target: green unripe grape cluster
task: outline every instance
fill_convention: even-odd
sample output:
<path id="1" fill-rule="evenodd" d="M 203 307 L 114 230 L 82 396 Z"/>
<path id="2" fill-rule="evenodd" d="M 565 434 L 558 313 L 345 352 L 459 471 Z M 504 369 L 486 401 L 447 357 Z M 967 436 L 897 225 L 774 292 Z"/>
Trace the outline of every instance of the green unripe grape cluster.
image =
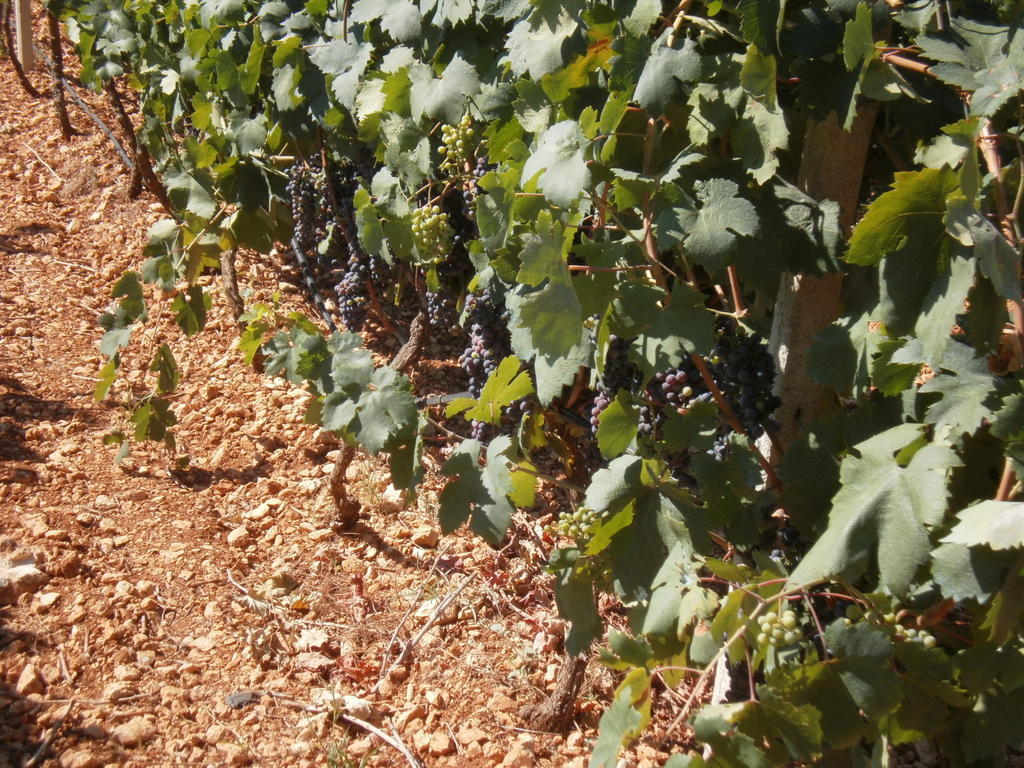
<path id="1" fill-rule="evenodd" d="M 459 175 L 466 172 L 466 165 L 475 154 L 476 140 L 476 131 L 472 124 L 471 116 L 466 114 L 457 125 L 442 125 L 442 144 L 438 151 L 445 157 L 440 164 L 442 170 L 454 175 Z"/>
<path id="2" fill-rule="evenodd" d="M 553 525 L 549 525 L 546 529 L 547 535 L 568 537 L 577 540 L 585 540 L 590 537 L 594 529 L 601 521 L 603 516 L 592 510 L 582 508 L 572 511 L 564 511 Z"/>
<path id="3" fill-rule="evenodd" d="M 443 211 L 439 205 L 433 204 L 415 209 L 412 214 L 412 230 L 414 238 L 414 243 L 423 261 L 431 263 L 443 261 L 448 255 L 451 249 L 453 235 L 447 213 Z"/>
<path id="4" fill-rule="evenodd" d="M 784 646 L 793 644 L 803 636 L 798 617 L 794 611 L 787 609 L 780 614 L 774 611 L 770 611 L 758 619 L 760 631 L 756 638 L 759 645 Z"/>
<path id="5" fill-rule="evenodd" d="M 923 629 L 909 628 L 902 625 L 896 625 L 896 635 L 905 641 L 921 643 L 925 648 L 934 648 L 937 644 L 936 638 L 929 632 Z"/>

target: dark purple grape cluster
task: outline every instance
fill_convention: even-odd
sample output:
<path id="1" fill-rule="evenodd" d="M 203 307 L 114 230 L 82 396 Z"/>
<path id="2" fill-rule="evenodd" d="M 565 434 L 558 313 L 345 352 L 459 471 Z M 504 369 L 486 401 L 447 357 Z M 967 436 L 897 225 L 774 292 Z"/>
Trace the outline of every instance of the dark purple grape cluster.
<path id="1" fill-rule="evenodd" d="M 640 372 L 636 365 L 629 360 L 628 353 L 632 341 L 612 334 L 608 340 L 604 369 L 591 410 L 590 421 L 595 433 L 598 426 L 601 413 L 608 407 L 620 390 L 630 391 L 639 384 Z"/>
<path id="2" fill-rule="evenodd" d="M 450 293 L 442 289 L 437 292 L 426 291 L 426 308 L 428 320 L 433 329 L 450 332 L 453 336 L 462 332 L 459 323 L 459 317 L 455 299 Z"/>
<path id="3" fill-rule="evenodd" d="M 756 334 L 731 333 L 723 329 L 708 360 L 713 377 L 732 408 L 745 432 L 752 438 L 761 437 L 766 427 L 775 428 L 770 415 L 779 407 L 781 400 L 772 393 L 776 374 L 774 360 L 760 336 Z"/>
<path id="4" fill-rule="evenodd" d="M 658 372 L 648 384 L 646 391 L 646 403 L 641 408 L 639 431 L 641 435 L 654 436 L 666 417 L 666 413 L 669 409 L 682 412 L 694 403 L 708 401 L 712 397 L 704 383 L 696 366 L 690 358 L 684 358 L 677 367 L 663 372 Z"/>
<path id="5" fill-rule="evenodd" d="M 511 355 L 511 341 L 508 325 L 509 316 L 504 306 L 504 299 L 493 286 L 469 295 L 466 302 L 464 326 L 469 335 L 469 344 L 460 358 L 460 364 L 469 377 L 469 391 L 472 397 L 478 398 L 487 379 L 505 357 Z"/>
<path id="6" fill-rule="evenodd" d="M 353 200 L 361 179 L 371 168 L 367 166 L 361 169 L 348 162 L 323 168 L 318 157 L 306 162 L 297 162 L 290 168 L 287 189 L 291 197 L 294 231 L 295 256 L 302 270 L 313 299 L 326 315 L 321 294 L 324 290 L 335 293 L 340 320 L 348 331 L 360 331 L 366 319 L 371 285 L 379 294 L 387 290 L 390 280 L 390 267 L 379 257 L 365 252 L 359 245 Z"/>

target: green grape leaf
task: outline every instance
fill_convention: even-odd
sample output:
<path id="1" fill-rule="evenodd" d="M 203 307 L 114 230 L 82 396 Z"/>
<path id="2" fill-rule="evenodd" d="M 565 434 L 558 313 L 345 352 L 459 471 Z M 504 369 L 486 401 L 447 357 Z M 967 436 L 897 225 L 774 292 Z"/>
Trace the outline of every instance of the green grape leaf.
<path id="1" fill-rule="evenodd" d="M 993 551 L 983 547 L 969 547 L 962 544 L 944 543 L 932 552 L 932 575 L 943 596 L 959 601 L 973 599 L 983 604 L 988 602 L 1003 585 L 1007 570 L 1015 554 Z"/>
<path id="2" fill-rule="evenodd" d="M 419 10 L 416 5 L 406 0 L 388 0 L 384 3 L 379 0 L 358 0 L 351 6 L 350 21 L 357 23 L 366 23 L 379 19 L 381 28 L 395 40 L 399 42 L 413 42 L 421 36 L 421 19 Z"/>
<path id="3" fill-rule="evenodd" d="M 925 58 L 940 62 L 929 69 L 941 81 L 972 92 L 971 115 L 991 115 L 1019 92 L 1024 68 L 1024 43 L 1018 34 L 1010 38 L 1008 28 L 960 17 L 951 19 L 952 35 L 945 36 L 927 34 L 916 38 Z"/>
<path id="4" fill-rule="evenodd" d="M 435 78 L 433 71 L 427 64 L 417 64 L 410 68 L 409 75 L 412 86 L 410 97 L 412 116 L 416 119 L 423 117 L 442 119 L 454 124 L 460 120 L 466 109 L 466 102 L 481 90 L 479 75 L 474 67 L 456 54 L 445 68 L 440 78 Z"/>
<path id="5" fill-rule="evenodd" d="M 357 403 L 359 426 L 356 436 L 362 446 L 373 455 L 408 440 L 417 422 L 418 414 L 414 397 L 408 390 L 408 379 L 387 366 L 374 371 L 368 390 L 364 392 Z"/>
<path id="6" fill-rule="evenodd" d="M 110 357 L 101 369 L 98 375 L 94 393 L 94 398 L 98 403 L 105 398 L 116 379 L 118 364 L 118 357 L 115 355 Z"/>
<path id="7" fill-rule="evenodd" d="M 141 442 L 145 440 L 164 441 L 170 448 L 173 444 L 173 439 L 169 431 L 177 422 L 176 416 L 170 409 L 170 403 L 162 398 L 148 397 L 132 413 L 130 419 L 135 426 L 133 437 L 136 442 Z"/>
<path id="8" fill-rule="evenodd" d="M 652 43 L 651 52 L 637 81 L 633 98 L 640 106 L 654 114 L 664 113 L 668 104 L 677 97 L 681 83 L 697 81 L 701 77 L 702 69 L 701 58 L 695 42 L 687 38 L 681 48 L 677 49 L 667 46 L 667 38 L 671 35 L 669 30 L 663 35 Z"/>
<path id="9" fill-rule="evenodd" d="M 778 49 L 776 42 L 777 36 L 782 24 L 785 5 L 785 0 L 740 0 L 738 7 L 741 18 L 740 28 L 745 41 L 754 44 L 762 51 L 769 53 L 775 53 Z"/>
<path id="10" fill-rule="evenodd" d="M 944 370 L 921 386 L 918 391 L 921 395 L 936 394 L 942 395 L 937 401 L 929 405 L 925 420 L 937 427 L 949 427 L 955 436 L 974 432 L 999 407 L 1000 391 L 1000 381 L 990 373 L 986 358 L 973 358 L 973 349 L 962 344 L 951 344 L 944 359 Z"/>
<path id="11" fill-rule="evenodd" d="M 759 231 L 759 221 L 755 207 L 750 201 L 738 196 L 739 186 L 731 180 L 717 178 L 695 184 L 695 192 L 702 205 L 683 244 L 685 249 L 712 274 L 718 274 L 731 262 L 730 258 L 738 246 L 740 237 L 753 237 Z"/>
<path id="12" fill-rule="evenodd" d="M 847 69 L 854 72 L 865 63 L 874 57 L 876 51 L 873 36 L 871 7 L 860 1 L 856 6 L 855 17 L 846 22 L 843 41 L 843 59 Z"/>
<path id="13" fill-rule="evenodd" d="M 744 768 L 771 768 L 773 763 L 752 738 L 736 729 L 733 721 L 746 705 L 741 703 L 731 704 L 707 705 L 700 709 L 692 721 L 693 730 L 697 740 L 711 746 L 716 761 L 720 764 L 730 766 L 744 766 Z"/>
<path id="14" fill-rule="evenodd" d="M 830 624 L 825 633 L 825 641 L 834 655 L 837 673 L 851 697 L 869 718 L 877 718 L 893 710 L 898 704 L 902 696 L 901 683 L 892 665 L 893 649 L 888 633 L 865 622 L 858 622 L 848 627 L 842 620 Z"/>
<path id="15" fill-rule="evenodd" d="M 811 705 L 796 705 L 774 692 L 770 687 L 759 685 L 757 689 L 758 701 L 749 701 L 731 713 L 727 719 L 736 725 L 740 732 L 748 736 L 756 743 L 772 744 L 780 741 L 786 750 L 779 753 L 781 758 L 811 761 L 820 753 L 822 744 L 821 713 Z"/>
<path id="16" fill-rule="evenodd" d="M 1002 501 L 984 500 L 958 513 L 959 521 L 942 541 L 946 543 L 959 544 L 969 547 L 985 546 L 995 550 L 1014 549 L 1024 547 L 1024 503 Z"/>
<path id="17" fill-rule="evenodd" d="M 116 299 L 120 298 L 119 307 L 124 313 L 122 325 L 127 325 L 139 319 L 146 319 L 147 315 L 146 306 L 139 274 L 133 271 L 126 271 L 115 283 L 111 292 L 112 297 Z"/>
<path id="18" fill-rule="evenodd" d="M 840 463 L 836 457 L 843 445 L 839 428 L 834 423 L 818 421 L 813 423 L 800 438 L 789 446 L 778 469 L 778 474 L 783 484 L 782 502 L 793 523 L 798 529 L 806 531 L 814 530 L 828 509 L 829 501 L 839 489 L 839 477 Z"/>
<path id="19" fill-rule="evenodd" d="M 212 299 L 209 295 L 204 293 L 201 287 L 197 285 L 189 286 L 185 294 L 179 293 L 171 303 L 171 309 L 175 314 L 175 321 L 188 338 L 205 328 L 207 314 L 212 306 Z"/>
<path id="20" fill-rule="evenodd" d="M 772 690 L 797 706 L 810 705 L 822 714 L 820 724 L 824 741 L 834 749 L 852 746 L 874 731 L 864 718 L 843 681 L 834 662 L 830 660 L 826 662 L 808 663 L 795 667 L 778 667 L 766 676 L 768 684 Z"/>
<path id="21" fill-rule="evenodd" d="M 572 383 L 580 371 L 588 367 L 593 357 L 593 344 L 588 330 L 580 325 L 580 338 L 577 344 L 564 354 L 548 354 L 538 353 L 535 357 L 533 363 L 536 384 L 537 398 L 542 405 L 547 405 L 562 393 L 563 387 Z"/>
<path id="22" fill-rule="evenodd" d="M 173 354 L 168 345 L 162 344 L 158 349 L 149 367 L 149 371 L 158 373 L 156 390 L 158 394 L 166 394 L 174 391 L 180 382 L 180 373 Z"/>
<path id="23" fill-rule="evenodd" d="M 590 768 L 613 768 L 617 765 L 619 750 L 638 736 L 646 726 L 650 718 L 651 697 L 650 692 L 650 676 L 645 669 L 633 669 L 625 678 L 616 690 L 612 703 L 600 718 L 598 738 L 591 755 Z"/>
<path id="24" fill-rule="evenodd" d="M 460 398 L 452 401 L 446 408 L 446 416 L 450 418 L 460 413 L 466 418 L 496 425 L 500 423 L 503 408 L 534 393 L 533 383 L 528 371 L 524 370 L 521 361 L 513 355 L 504 359 L 490 375 L 484 385 L 478 399 Z"/>
<path id="25" fill-rule="evenodd" d="M 651 26 L 655 23 L 662 12 L 660 0 L 638 0 L 630 14 L 623 22 L 623 26 L 628 33 L 637 37 L 646 37 Z"/>
<path id="26" fill-rule="evenodd" d="M 517 281 L 526 285 L 536 286 L 548 279 L 567 282 L 570 276 L 565 258 L 572 240 L 573 233 L 558 221 L 553 219 L 549 211 L 542 211 L 536 223 L 534 231 L 523 235 L 520 256 L 522 265 L 516 277 Z"/>
<path id="27" fill-rule="evenodd" d="M 577 32 L 580 23 L 567 12 L 563 12 L 555 19 L 523 19 L 513 26 L 506 40 L 509 61 L 513 73 L 518 76 L 528 73 L 533 80 L 537 80 L 563 66 L 566 61 L 566 44 Z"/>
<path id="28" fill-rule="evenodd" d="M 187 211 L 203 219 L 211 219 L 217 211 L 217 204 L 209 187 L 198 180 L 195 175 L 187 172 L 177 172 L 169 171 L 164 174 L 164 182 L 171 200 L 177 208 Z"/>
<path id="29" fill-rule="evenodd" d="M 923 301 L 921 310 L 914 327 L 914 334 L 921 344 L 921 361 L 936 369 L 942 366 L 951 338 L 950 332 L 964 306 L 964 301 L 973 285 L 975 277 L 975 267 L 971 260 L 955 256 L 950 261 L 948 272 L 937 277 Z"/>
<path id="30" fill-rule="evenodd" d="M 511 332 L 513 350 L 527 357 L 535 353 L 546 358 L 550 364 L 554 358 L 568 355 L 579 346 L 583 320 L 581 307 L 572 284 L 566 280 L 545 283 L 541 288 L 527 292 L 520 288 L 506 295 L 506 305 L 511 315 L 509 326 Z"/>
<path id="31" fill-rule="evenodd" d="M 594 641 L 600 638 L 603 632 L 603 623 L 598 611 L 592 582 L 588 575 L 579 573 L 572 566 L 557 570 L 557 579 L 555 585 L 555 598 L 559 613 L 571 623 L 565 639 L 566 652 L 573 657 L 586 652 Z"/>
<path id="32" fill-rule="evenodd" d="M 1004 298 L 1014 302 L 1021 297 L 1021 286 L 1017 271 L 1017 252 L 994 225 L 964 196 L 954 193 L 947 201 L 948 206 L 945 221 L 947 232 L 965 246 L 972 246 L 971 252 L 977 259 L 979 268 Z"/>
<path id="33" fill-rule="evenodd" d="M 740 81 L 744 89 L 751 97 L 764 104 L 768 109 L 774 109 L 776 102 L 777 63 L 774 56 L 764 54 L 754 44 L 750 44 L 747 48 L 740 74 Z"/>
<path id="34" fill-rule="evenodd" d="M 480 466 L 480 443 L 474 440 L 463 441 L 441 468 L 442 474 L 452 478 L 446 484 L 440 496 L 439 518 L 443 533 L 450 533 L 469 520 L 470 528 L 493 545 L 500 544 L 510 524 L 513 507 L 508 498 L 514 489 L 505 455 L 511 448 L 511 440 L 507 435 L 493 439 L 487 450 L 486 466 Z"/>
<path id="35" fill-rule="evenodd" d="M 536 140 L 535 148 L 523 167 L 522 178 L 525 182 L 539 174 L 538 187 L 553 204 L 567 208 L 582 195 L 587 194 L 591 183 L 591 173 L 585 162 L 584 151 L 588 143 L 575 120 L 565 120 L 547 128 Z"/>
<path id="36" fill-rule="evenodd" d="M 331 89 L 338 102 L 351 111 L 354 107 L 360 81 L 371 59 L 373 48 L 369 43 L 358 43 L 353 40 L 333 40 L 317 47 L 310 51 L 310 60 L 326 75 L 331 76 Z M 418 31 L 418 14 L 416 18 Z"/>
<path id="37" fill-rule="evenodd" d="M 956 173 L 947 167 L 910 172 L 897 172 L 892 190 L 882 194 L 871 204 L 853 232 L 846 258 L 850 263 L 868 266 L 875 266 L 885 257 L 897 253 L 904 259 L 929 260 L 934 263 L 941 251 L 940 245 L 945 238 L 943 219 L 946 209 L 946 198 L 958 185 Z"/>
<path id="38" fill-rule="evenodd" d="M 301 69 L 291 64 L 284 64 L 275 71 L 273 78 L 273 94 L 277 108 L 283 112 L 293 110 L 302 103 L 303 99 L 298 87 L 302 74 Z"/>
<path id="39" fill-rule="evenodd" d="M 627 504 L 635 500 L 637 496 L 645 490 L 641 478 L 643 462 L 639 457 L 624 455 L 612 460 L 607 467 L 598 470 L 594 473 L 587 489 L 583 506 L 596 512 L 614 514 L 620 510 Z"/>
<path id="40" fill-rule="evenodd" d="M 738 118 L 732 132 L 733 146 L 748 174 L 759 184 L 764 184 L 775 177 L 779 164 L 778 154 L 788 146 L 789 133 L 783 111 L 777 107 L 770 107 L 760 101 L 748 97 L 742 113 Z M 757 234 L 757 224 L 748 224 L 754 228 L 750 235 Z M 740 234 L 749 234 L 743 230 Z"/>
<path id="41" fill-rule="evenodd" d="M 944 165 L 955 169 L 973 153 L 978 129 L 978 118 L 968 118 L 942 127 L 942 134 L 934 138 L 930 143 L 920 146 L 915 154 L 914 161 L 930 168 L 940 168 Z"/>
<path id="42" fill-rule="evenodd" d="M 927 444 L 917 450 L 904 467 L 897 463 L 897 455 L 921 439 L 920 426 L 903 423 L 855 445 L 854 452 L 843 460 L 840 471 L 840 488 L 833 499 L 828 526 L 790 576 L 790 585 L 810 584 L 839 575 L 854 581 L 866 572 L 874 559 L 878 569 L 880 586 L 896 594 L 903 594 L 909 588 L 919 565 L 925 561 L 931 550 L 927 528 L 941 522 L 946 507 L 948 471 L 960 463 L 950 446 L 937 443 Z"/>
<path id="43" fill-rule="evenodd" d="M 601 454 L 607 458 L 611 458 L 619 455 L 624 452 L 636 437 L 638 424 L 637 420 L 639 409 L 631 402 L 631 398 L 624 392 L 620 391 L 609 405 L 600 415 L 596 437 Z"/>
<path id="44" fill-rule="evenodd" d="M 703 297 L 697 290 L 679 280 L 673 288 L 672 299 L 668 307 L 657 312 L 650 326 L 635 343 L 634 348 L 638 350 L 640 363 L 649 376 L 658 371 L 668 370 L 689 354 L 703 354 L 709 350 L 714 342 L 713 318 L 704 308 Z"/>
<path id="45" fill-rule="evenodd" d="M 1006 747 L 1016 748 L 1024 738 L 1024 719 L 1012 716 L 1013 712 L 1020 712 L 1024 704 L 1024 688 L 1009 692 L 987 691 L 982 694 L 974 705 L 963 726 L 961 742 L 965 759 L 969 762 L 979 761 L 989 757 L 996 757 L 1002 762 Z"/>

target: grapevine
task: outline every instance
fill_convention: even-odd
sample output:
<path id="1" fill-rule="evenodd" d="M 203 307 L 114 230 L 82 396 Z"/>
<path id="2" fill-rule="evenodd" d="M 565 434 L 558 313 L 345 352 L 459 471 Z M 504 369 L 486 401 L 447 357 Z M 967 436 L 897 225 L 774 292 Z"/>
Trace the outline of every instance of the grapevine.
<path id="1" fill-rule="evenodd" d="M 307 321 L 254 314 L 242 341 L 274 373 L 307 387 L 316 404 L 309 412 L 348 442 L 389 458 L 396 487 L 413 488 L 424 475 L 424 425 L 445 430 L 441 519 L 454 527 L 466 521 L 498 547 L 506 538 L 515 509 L 552 484 L 567 496 L 548 533 L 558 606 L 571 622 L 565 649 L 578 656 L 604 640 L 609 603 L 628 615 L 629 639 L 608 633 L 606 660 L 623 678 L 603 718 L 591 765 L 611 767 L 651 719 L 651 705 L 676 707 L 672 745 L 692 752 L 670 765 L 775 765 L 881 761 L 887 745 L 935 738 L 954 764 L 997 764 L 1024 733 L 995 730 L 981 713 L 1019 704 L 1020 689 L 974 673 L 1024 649 L 1018 585 L 1024 541 L 1014 501 L 1021 493 L 1024 303 L 1021 288 L 1021 11 L 1007 3 L 591 3 L 550 9 L 534 4 L 408 4 L 406 25 L 386 6 L 203 4 L 200 12 L 124 3 L 122 27 L 107 29 L 86 2 L 70 3 L 67 20 L 89 84 L 99 89 L 126 71 L 144 107 L 139 145 L 157 151 L 175 216 L 154 228 L 144 268 L 121 279 L 103 322 L 101 395 L 109 391 L 134 327 L 146 321 L 143 278 L 171 292 L 186 336 L 202 327 L 200 274 L 223 250 L 292 247 L 315 306 L 329 293 L 347 334 L 320 335 Z M 410 316 L 462 347 L 445 417 L 469 420 L 448 426 L 420 412 L 435 395 L 366 353 L 374 314 L 394 325 L 401 342 Z M 138 439 L 165 439 L 173 424 L 159 420 L 174 378 L 164 352 L 162 384 L 137 405 Z M 700 704 L 721 660 L 747 664 L 748 699 Z M 557 456 L 561 471 L 538 473 L 530 457 Z M 880 621 L 898 600 L 916 620 Z M 934 714 L 926 724 L 910 710 L 920 696 Z M 943 662 L 931 670 L 914 655 L 925 651 Z"/>

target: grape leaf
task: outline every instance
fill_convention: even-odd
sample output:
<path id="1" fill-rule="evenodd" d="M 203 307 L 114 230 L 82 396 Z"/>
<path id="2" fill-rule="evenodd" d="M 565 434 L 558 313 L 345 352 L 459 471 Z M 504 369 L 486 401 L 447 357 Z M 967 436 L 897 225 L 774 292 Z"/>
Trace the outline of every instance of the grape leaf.
<path id="1" fill-rule="evenodd" d="M 1008 28 L 960 17 L 951 20 L 952 35 L 946 38 L 935 35 L 921 35 L 917 41 L 925 57 L 940 62 L 930 68 L 931 72 L 942 81 L 972 92 L 971 115 L 992 115 L 1019 92 L 1024 74 L 1024 42 L 1019 34 L 1010 37 Z"/>
<path id="2" fill-rule="evenodd" d="M 575 656 L 586 652 L 594 640 L 601 637 L 603 630 L 603 623 L 597 609 L 593 585 L 589 577 L 584 573 L 580 573 L 572 567 L 558 569 L 555 587 L 555 599 L 560 614 L 571 623 L 565 638 L 566 653 Z"/>
<path id="3" fill-rule="evenodd" d="M 811 761 L 820 753 L 822 744 L 821 712 L 811 705 L 796 705 L 772 691 L 770 687 L 759 685 L 757 689 L 758 699 L 749 701 L 731 713 L 727 719 L 736 725 L 740 732 L 750 737 L 753 741 L 770 745 L 780 742 L 784 749 L 777 751 L 779 758 Z"/>
<path id="4" fill-rule="evenodd" d="M 547 358 L 549 363 L 555 358 L 566 355 L 579 346 L 583 318 L 580 303 L 570 282 L 547 282 L 541 288 L 531 291 L 517 290 L 506 295 L 506 305 L 511 315 L 509 326 L 511 332 L 513 350 L 528 355 L 535 353 Z"/>
<path id="5" fill-rule="evenodd" d="M 358 43 L 354 41 L 333 40 L 311 50 L 310 60 L 326 74 L 331 76 L 331 89 L 337 101 L 351 111 L 354 107 L 360 81 L 371 58 L 373 47 L 368 43 Z"/>
<path id="6" fill-rule="evenodd" d="M 991 550 L 983 547 L 969 547 L 962 544 L 944 543 L 932 552 L 932 576 L 941 589 L 942 595 L 959 601 L 973 599 L 985 604 L 1004 584 L 1006 571 L 1015 555 Z"/>
<path id="7" fill-rule="evenodd" d="M 738 118 L 732 133 L 733 145 L 747 173 L 759 184 L 764 184 L 774 177 L 779 166 L 778 154 L 787 147 L 789 135 L 783 110 L 770 106 L 748 97 L 743 112 Z M 750 234 L 755 234 L 757 230 L 756 226 Z"/>
<path id="8" fill-rule="evenodd" d="M 177 418 L 170 408 L 170 402 L 161 398 L 149 397 L 142 402 L 132 413 L 130 419 L 135 426 L 133 437 L 135 441 L 140 442 L 144 440 L 165 441 L 169 447 L 173 446 L 174 439 L 169 431 L 177 422 Z"/>
<path id="9" fill-rule="evenodd" d="M 897 706 L 902 696 L 900 681 L 892 665 L 893 647 L 888 635 L 885 631 L 866 622 L 859 622 L 850 626 L 841 621 L 831 623 L 825 633 L 825 641 L 834 655 L 836 670 L 850 696 L 869 717 L 878 718 L 891 711 Z"/>
<path id="10" fill-rule="evenodd" d="M 519 76 L 528 73 L 535 81 L 563 66 L 567 59 L 566 50 L 568 41 L 577 33 L 580 24 L 568 12 L 562 12 L 556 20 L 524 19 L 514 25 L 507 38 L 508 60 L 515 75 Z"/>
<path id="11" fill-rule="evenodd" d="M 703 354 L 710 349 L 714 341 L 713 320 L 704 308 L 702 295 L 686 283 L 679 281 L 674 285 L 671 302 L 667 308 L 662 308 L 654 316 L 654 320 L 634 345 L 639 351 L 639 362 L 649 375 L 670 369 L 691 354 Z"/>
<path id="12" fill-rule="evenodd" d="M 149 367 L 149 371 L 158 373 L 156 390 L 158 394 L 166 394 L 175 390 L 180 382 L 180 373 L 174 357 L 168 345 L 162 344 L 158 349 Z"/>
<path id="13" fill-rule="evenodd" d="M 1001 383 L 991 374 L 986 358 L 974 358 L 972 348 L 960 343 L 953 343 L 948 348 L 943 365 L 944 371 L 921 386 L 918 391 L 922 396 L 937 392 L 942 397 L 929 405 L 925 419 L 928 423 L 951 428 L 954 436 L 974 432 L 984 420 L 989 419 L 999 404 Z"/>
<path id="14" fill-rule="evenodd" d="M 1014 549 L 1024 547 L 1024 503 L 988 500 L 984 500 L 958 513 L 959 521 L 942 541 L 946 543 L 960 544 L 969 547 L 986 546 L 994 550 Z"/>
<path id="15" fill-rule="evenodd" d="M 951 341 L 950 332 L 963 308 L 965 299 L 974 283 L 975 273 L 974 263 L 970 260 L 955 256 L 950 261 L 949 270 L 934 281 L 922 304 L 922 310 L 915 323 L 914 334 L 920 344 L 921 360 L 937 370 L 942 364 Z"/>
<path id="16" fill-rule="evenodd" d="M 607 458 L 620 455 L 630 444 L 636 436 L 638 424 L 637 417 L 639 410 L 632 402 L 626 393 L 620 391 L 612 402 L 601 414 L 599 418 L 599 424 L 596 435 L 601 454 Z"/>
<path id="17" fill-rule="evenodd" d="M 534 388 L 529 372 L 523 370 L 521 361 L 513 355 L 505 358 L 489 376 L 483 387 L 479 398 L 475 400 L 471 398 L 459 398 L 448 404 L 445 415 L 449 418 L 464 412 L 465 418 L 496 425 L 501 421 L 502 409 L 516 401 L 533 394 Z"/>
<path id="18" fill-rule="evenodd" d="M 625 678 L 616 690 L 612 703 L 601 717 L 598 738 L 591 755 L 590 768 L 614 768 L 618 761 L 618 753 L 621 747 L 636 738 L 645 727 L 650 718 L 650 678 L 645 669 L 634 669 Z"/>
<path id="19" fill-rule="evenodd" d="M 1024 738 L 1024 719 L 1009 715 L 1015 712 L 1020 712 L 1024 706 L 1024 689 L 1018 689 L 1012 692 L 988 691 L 982 694 L 972 709 L 963 726 L 962 744 L 964 756 L 968 762 L 980 761 L 987 757 L 997 757 L 1002 761 L 1006 746 L 1016 748 Z"/>
<path id="20" fill-rule="evenodd" d="M 899 252 L 903 258 L 929 259 L 934 263 L 940 252 L 940 245 L 945 237 L 942 218 L 946 210 L 946 198 L 958 184 L 956 173 L 947 167 L 910 172 L 896 172 L 893 189 L 879 196 L 871 205 L 853 232 L 845 259 L 851 263 L 867 266 L 875 266 L 886 256 Z"/>
<path id="21" fill-rule="evenodd" d="M 410 68 L 409 75 L 412 86 L 410 97 L 412 116 L 416 119 L 423 117 L 444 119 L 449 123 L 457 123 L 465 112 L 467 101 L 480 91 L 479 75 L 474 67 L 456 54 L 445 68 L 440 78 L 435 78 L 432 68 L 425 64 L 417 64 Z"/>
<path id="22" fill-rule="evenodd" d="M 517 281 L 526 285 L 536 286 L 548 279 L 567 282 L 570 277 L 565 257 L 568 252 L 573 233 L 552 217 L 549 211 L 542 211 L 536 223 L 534 231 L 523 235 L 520 256 L 522 265 L 516 277 Z"/>
<path id="23" fill-rule="evenodd" d="M 171 303 L 171 309 L 175 314 L 175 321 L 187 337 L 193 336 L 205 327 L 207 314 L 212 306 L 212 298 L 203 292 L 202 288 L 197 284 L 189 287 L 185 294 L 179 293 Z"/>
<path id="24" fill-rule="evenodd" d="M 398 42 L 413 42 L 421 35 L 421 21 L 419 9 L 415 5 L 407 0 L 388 0 L 384 3 L 379 0 L 359 0 L 351 6 L 350 21 L 357 23 L 365 23 L 379 19 L 381 28 Z"/>
<path id="25" fill-rule="evenodd" d="M 642 460 L 635 456 L 623 455 L 612 460 L 606 468 L 599 469 L 593 475 L 584 500 L 584 507 L 599 513 L 606 512 L 613 514 L 621 509 L 645 490 L 641 480 Z"/>
<path id="26" fill-rule="evenodd" d="M 867 314 L 838 319 L 817 335 L 809 353 L 807 366 L 810 377 L 822 385 L 829 386 L 842 393 L 852 392 L 857 395 L 867 387 L 871 361 L 882 339 L 881 335 L 872 331 Z"/>
<path id="27" fill-rule="evenodd" d="M 535 148 L 523 167 L 522 178 L 526 182 L 539 173 L 538 187 L 553 204 L 566 207 L 588 192 L 591 181 L 591 174 L 585 162 L 584 152 L 587 142 L 576 121 L 566 120 L 555 124 L 543 132 L 536 141 Z"/>
<path id="28" fill-rule="evenodd" d="M 755 44 L 762 51 L 769 53 L 774 53 L 778 51 L 776 40 L 783 21 L 783 14 L 785 6 L 785 0 L 740 0 L 738 7 L 741 17 L 741 23 L 740 27 L 745 41 Z"/>
<path id="29" fill-rule="evenodd" d="M 385 366 L 374 371 L 369 388 L 362 395 L 357 403 L 359 426 L 356 436 L 362 446 L 373 455 L 390 448 L 410 438 L 418 417 L 415 400 L 407 388 L 409 381 L 395 370 Z"/>
<path id="30" fill-rule="evenodd" d="M 652 43 L 651 52 L 637 81 L 632 99 L 645 109 L 655 114 L 663 113 L 669 102 L 677 97 L 680 82 L 691 82 L 700 79 L 702 69 L 701 58 L 695 42 L 687 38 L 680 49 L 667 46 L 667 39 L 670 35 L 670 30 Z"/>
<path id="31" fill-rule="evenodd" d="M 513 508 L 507 497 L 513 488 L 504 454 L 511 448 L 511 440 L 506 435 L 493 439 L 487 450 L 487 467 L 480 467 L 480 443 L 474 440 L 463 440 L 442 467 L 442 474 L 451 477 L 440 496 L 439 518 L 443 533 L 450 533 L 469 520 L 471 529 L 495 546 L 501 542 L 510 523 Z"/>
<path id="32" fill-rule="evenodd" d="M 695 192 L 701 203 L 689 233 L 684 242 L 684 246 L 711 274 L 719 274 L 730 262 L 730 257 L 738 246 L 740 237 L 753 237 L 759 231 L 759 222 L 756 210 L 752 203 L 738 195 L 739 186 L 731 180 L 717 178 L 695 184 Z"/>
<path id="33" fill-rule="evenodd" d="M 843 460 L 840 470 L 840 488 L 833 499 L 828 526 L 790 576 L 790 585 L 804 585 L 837 576 L 855 580 L 867 571 L 874 556 L 878 569 L 880 586 L 896 594 L 903 594 L 910 585 L 917 569 L 931 551 L 927 528 L 941 522 L 947 499 L 946 478 L 949 470 L 959 464 L 958 458 L 949 446 L 938 443 L 927 444 L 917 450 L 905 467 L 897 464 L 896 455 L 921 437 L 920 426 L 904 424 L 889 429 L 856 445 L 853 453 Z"/>

